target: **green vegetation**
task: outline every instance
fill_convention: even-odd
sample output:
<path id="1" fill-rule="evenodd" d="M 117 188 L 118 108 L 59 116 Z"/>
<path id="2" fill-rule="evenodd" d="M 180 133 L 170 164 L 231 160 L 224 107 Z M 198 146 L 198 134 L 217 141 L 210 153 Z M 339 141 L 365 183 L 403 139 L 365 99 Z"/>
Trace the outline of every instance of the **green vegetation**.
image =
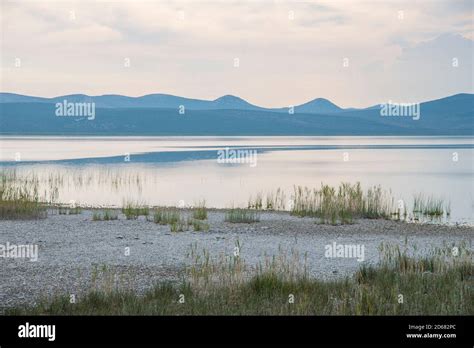
<path id="1" fill-rule="evenodd" d="M 199 220 L 194 220 L 193 219 L 192 224 L 194 231 L 208 231 L 210 226 L 207 224 Z"/>
<path id="2" fill-rule="evenodd" d="M 420 193 L 414 196 L 413 212 L 415 216 L 419 215 L 423 215 L 433 217 L 442 217 L 446 212 L 446 216 L 449 216 L 451 211 L 450 207 L 450 203 L 445 204 L 442 199 L 436 198 L 431 196 L 427 197 Z"/>
<path id="3" fill-rule="evenodd" d="M 260 220 L 259 214 L 255 211 L 237 208 L 234 208 L 227 210 L 225 214 L 225 220 L 226 222 L 235 223 L 250 223 L 259 222 Z"/>
<path id="4" fill-rule="evenodd" d="M 199 203 L 195 209 L 194 207 L 193 214 L 193 218 L 197 220 L 206 220 L 207 218 L 207 210 L 205 206 L 205 202 L 204 200 L 200 202 Z"/>
<path id="5" fill-rule="evenodd" d="M 290 211 L 293 215 L 313 217 L 323 224 L 349 224 L 360 218 L 376 218 L 412 220 L 449 218 L 451 214 L 450 202 L 432 196 L 420 194 L 415 195 L 413 207 L 406 207 L 402 204 L 398 207 L 389 191 L 384 191 L 378 186 L 363 190 L 360 184 L 341 183 L 338 187 L 321 184 L 321 188 L 312 188 L 295 186 L 291 195 L 287 195 L 282 189 L 265 193 L 258 192 L 249 198 L 247 210 Z M 48 207 L 62 215 L 81 214 L 81 207 L 71 208 L 59 204 L 60 190 L 72 188 L 77 189 L 111 182 L 114 191 L 126 186 L 135 185 L 141 188 L 146 179 L 141 172 L 124 174 L 117 171 L 98 172 L 92 171 L 72 171 L 66 175 L 61 171 L 54 171 L 50 173 L 37 173 L 33 171 L 24 172 L 23 170 L 7 168 L 0 170 L 0 219 L 34 219 L 47 217 Z M 150 207 L 130 201 L 124 202 L 122 210 L 127 219 L 136 219 L 140 216 L 148 216 Z M 194 220 L 206 220 L 208 213 L 204 200 L 197 204 L 191 215 Z M 234 212 L 230 212 L 229 220 L 239 221 L 239 217 L 233 218 Z M 173 220 L 163 224 L 172 224 Z M 244 211 L 239 215 L 247 215 Z"/>
<path id="6" fill-rule="evenodd" d="M 16 181 L 16 176 L 2 172 L 0 175 L 0 219 L 6 220 L 29 219 L 34 219 L 45 218 L 47 215 L 47 210 L 45 205 L 40 202 L 38 191 L 38 185 L 36 181 Z"/>
<path id="7" fill-rule="evenodd" d="M 174 283 L 166 282 L 158 284 L 143 295 L 104 284 L 101 288 L 96 287 L 74 304 L 70 303 L 68 295 L 58 296 L 50 300 L 43 300 L 33 307 L 7 309 L 7 315 L 474 315 L 474 293 L 472 287 L 474 268 L 471 254 L 465 246 L 441 248 L 422 258 L 417 258 L 408 253 L 408 248 L 401 249 L 397 246 L 382 245 L 380 249 L 382 258 L 378 266 L 363 266 L 353 276 L 335 280 L 324 281 L 310 278 L 307 273 L 306 265 L 298 254 L 293 252 L 289 255 L 283 252 L 262 262 L 256 267 L 250 267 L 237 255 L 221 255 L 216 258 L 211 257 L 208 251 L 199 252 L 196 244 L 187 255 L 191 260 L 184 273 L 183 281 Z M 95 277 L 113 282 L 114 277 L 105 269 Z"/>
<path id="8" fill-rule="evenodd" d="M 95 221 L 103 221 L 118 220 L 118 215 L 115 211 L 109 210 L 105 210 L 104 212 L 98 211 L 94 211 L 92 220 Z"/>
<path id="9" fill-rule="evenodd" d="M 265 199 L 264 199 L 262 194 L 258 192 L 254 200 L 251 196 L 248 202 L 248 209 L 254 209 L 259 210 L 263 209 L 268 210 L 286 210 L 286 196 L 284 192 L 279 187 L 275 192 L 271 192 L 267 193 Z"/>
<path id="10" fill-rule="evenodd" d="M 307 216 L 319 218 L 321 223 L 340 224 L 352 223 L 354 218 L 390 218 L 394 213 L 394 202 L 392 198 L 378 186 L 369 189 L 364 193 L 359 183 L 352 185 L 349 183 L 343 183 L 337 188 L 322 184 L 319 190 L 299 186 L 294 188 L 293 207 L 291 214 L 302 217 Z"/>
<path id="11" fill-rule="evenodd" d="M 191 223 L 189 220 L 185 220 L 182 218 L 181 218 L 177 221 L 173 222 L 170 224 L 170 228 L 171 232 L 181 232 L 186 231 L 188 230 Z"/>
<path id="12" fill-rule="evenodd" d="M 177 224 L 181 218 L 179 211 L 176 209 L 157 209 L 154 213 L 153 217 L 153 221 L 158 224 L 162 225 L 166 225 Z"/>
<path id="13" fill-rule="evenodd" d="M 133 220 L 138 218 L 138 216 L 148 216 L 149 214 L 149 208 L 146 206 L 142 204 L 136 203 L 131 201 L 127 201 L 122 209 L 122 213 L 125 214 L 127 220 Z"/>
<path id="14" fill-rule="evenodd" d="M 191 225 L 195 231 L 205 231 L 209 230 L 209 225 L 201 221 L 207 218 L 207 211 L 202 204 L 198 209 L 193 211 L 193 218 L 191 219 L 187 217 L 177 209 L 173 208 L 161 208 L 156 210 L 153 215 L 153 221 L 158 224 L 163 225 L 170 225 L 171 232 L 179 232 L 188 231 Z"/>
<path id="15" fill-rule="evenodd" d="M 78 206 L 76 206 L 71 208 L 67 207 L 59 207 L 58 210 L 58 214 L 61 215 L 77 215 L 82 213 L 82 208 Z"/>

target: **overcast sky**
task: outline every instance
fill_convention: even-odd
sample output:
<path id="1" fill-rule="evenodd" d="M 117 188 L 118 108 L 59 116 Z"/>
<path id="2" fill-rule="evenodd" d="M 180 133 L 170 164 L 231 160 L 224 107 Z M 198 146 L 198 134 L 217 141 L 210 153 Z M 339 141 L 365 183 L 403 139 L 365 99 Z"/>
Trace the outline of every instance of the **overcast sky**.
<path id="1" fill-rule="evenodd" d="M 388 101 L 407 102 L 430 100 L 462 92 L 474 93 L 473 78 L 473 1 L 414 0 L 402 1 L 215 1 L 20 1 L 1 0 L 2 51 L 1 56 L 1 91 L 49 97 L 71 93 L 140 95 L 155 93 L 165 93 L 201 99 L 214 99 L 226 94 L 237 95 L 257 105 L 272 107 L 296 105 L 318 97 L 326 98 L 343 107 L 361 107 Z"/>

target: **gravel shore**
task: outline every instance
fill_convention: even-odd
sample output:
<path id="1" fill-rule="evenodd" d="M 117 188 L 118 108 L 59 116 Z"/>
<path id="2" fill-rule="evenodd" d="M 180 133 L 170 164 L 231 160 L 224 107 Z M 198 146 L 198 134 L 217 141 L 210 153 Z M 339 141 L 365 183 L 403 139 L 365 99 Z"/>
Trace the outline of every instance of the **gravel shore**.
<path id="1" fill-rule="evenodd" d="M 93 210 L 84 210 L 80 215 L 64 215 L 50 214 L 46 219 L 26 221 L 0 221 L 0 245 L 8 243 L 18 245 L 33 244 L 38 245 L 38 261 L 33 261 L 23 258 L 1 258 L 0 277 L 0 309 L 18 305 L 33 304 L 41 298 L 59 294 L 73 294 L 77 296 L 98 284 L 97 271 L 105 267 L 116 277 L 115 281 L 140 293 L 159 281 L 180 279 L 183 267 L 190 261 L 186 256 L 194 243 L 200 251 L 204 248 L 214 257 L 221 254 L 232 255 L 237 242 L 241 245 L 240 256 L 250 265 L 255 265 L 266 257 L 293 250 L 306 257 L 306 263 L 311 276 L 325 279 L 350 275 L 364 263 L 376 263 L 378 259 L 378 248 L 382 242 L 404 245 L 406 238 L 411 249 L 416 244 L 418 254 L 423 254 L 437 246 L 458 244 L 464 240 L 471 249 L 474 232 L 474 227 L 408 223 L 383 220 L 359 220 L 350 225 L 333 226 L 316 224 L 313 219 L 295 217 L 283 212 L 262 212 L 260 222 L 249 224 L 233 224 L 224 222 L 225 211 L 209 209 L 208 216 L 209 231 L 172 233 L 169 226 L 163 226 L 147 221 L 143 216 L 136 220 L 126 220 L 122 213 L 116 221 L 92 221 Z M 325 256 L 325 246 L 333 243 L 364 246 L 364 261 L 360 262 L 354 258 L 329 258 Z"/>

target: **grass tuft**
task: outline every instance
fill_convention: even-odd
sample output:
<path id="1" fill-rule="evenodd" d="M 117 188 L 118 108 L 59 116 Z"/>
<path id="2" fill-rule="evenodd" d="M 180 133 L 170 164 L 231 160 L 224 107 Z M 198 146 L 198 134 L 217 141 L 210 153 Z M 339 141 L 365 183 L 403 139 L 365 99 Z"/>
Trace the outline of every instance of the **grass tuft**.
<path id="1" fill-rule="evenodd" d="M 115 211 L 109 210 L 105 210 L 104 212 L 96 211 L 94 211 L 92 220 L 95 221 L 105 221 L 118 220 L 118 215 Z"/>
<path id="2" fill-rule="evenodd" d="M 1 172 L 0 177 L 0 219 L 5 220 L 41 219 L 47 217 L 47 209 L 45 205 L 40 202 L 38 191 L 38 186 L 36 182 L 28 183 L 24 183 L 21 186 L 15 185 L 13 179 Z"/>
<path id="3" fill-rule="evenodd" d="M 128 289 L 117 288 L 113 280 L 115 276 L 100 275 L 100 279 L 110 279 L 109 284 L 94 288 L 71 305 L 68 294 L 37 302 L 35 306 L 7 309 L 6 315 L 474 315 L 472 284 L 474 267 L 469 249 L 461 245 L 456 256 L 451 253 L 453 246 L 437 249 L 427 256 L 418 258 L 408 253 L 407 248 L 385 244 L 380 247 L 381 259 L 379 265 L 363 266 L 353 276 L 332 280 L 321 280 L 310 278 L 300 256 L 293 252 L 288 254 L 280 250 L 280 254 L 267 258 L 255 268 L 247 266 L 239 255 L 220 255 L 213 258 L 206 249 L 199 253 L 196 243 L 188 253 L 189 262 L 182 282 L 173 283 L 167 282 L 159 283 L 143 295 L 135 293 Z M 185 305 L 178 301 L 180 295 L 185 295 Z M 399 301 L 399 294 L 403 294 L 403 302 Z"/>
<path id="4" fill-rule="evenodd" d="M 177 224 L 181 217 L 179 211 L 176 209 L 157 209 L 154 213 L 153 217 L 153 221 L 158 224 L 162 225 L 166 225 Z"/>
<path id="5" fill-rule="evenodd" d="M 193 218 L 197 220 L 206 220 L 207 218 L 207 210 L 205 204 L 205 200 L 201 201 L 193 211 Z"/>
<path id="6" fill-rule="evenodd" d="M 250 210 L 243 209 L 237 208 L 233 208 L 228 210 L 227 210 L 225 214 L 225 220 L 226 222 L 235 223 L 251 223 L 258 222 L 260 221 L 260 217 L 258 213 L 254 211 Z"/>
<path id="7" fill-rule="evenodd" d="M 445 203 L 442 199 L 431 196 L 427 197 L 421 193 L 414 195 L 413 215 L 422 215 L 432 217 L 442 217 L 445 213 L 448 217 L 451 212 L 450 203 Z"/>
<path id="8" fill-rule="evenodd" d="M 124 204 L 124 206 L 122 209 L 122 213 L 125 214 L 127 220 L 134 220 L 138 218 L 138 216 L 148 216 L 149 214 L 149 208 L 145 205 L 130 201 L 129 201 Z"/>
<path id="9" fill-rule="evenodd" d="M 360 182 L 353 185 L 349 183 L 342 183 L 338 188 L 322 184 L 320 190 L 299 186 L 294 188 L 293 204 L 292 214 L 301 217 L 307 216 L 319 218 L 321 223 L 328 224 L 345 224 L 352 223 L 354 218 L 387 218 L 391 216 L 394 210 L 393 199 L 378 186 L 369 189 L 365 192 L 361 189 Z"/>

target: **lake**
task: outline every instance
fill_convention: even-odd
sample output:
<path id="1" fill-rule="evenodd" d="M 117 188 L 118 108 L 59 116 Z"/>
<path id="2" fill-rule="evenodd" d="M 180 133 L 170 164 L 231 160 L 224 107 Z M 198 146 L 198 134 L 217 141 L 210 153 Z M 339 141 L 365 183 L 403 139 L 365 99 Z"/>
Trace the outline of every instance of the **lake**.
<path id="1" fill-rule="evenodd" d="M 280 188 L 289 201 L 295 185 L 318 188 L 323 183 L 338 186 L 341 182 L 360 183 L 365 189 L 377 185 L 390 192 L 396 201 L 401 200 L 409 207 L 413 205 L 413 195 L 422 194 L 443 200 L 450 205 L 451 214 L 447 222 L 472 224 L 474 220 L 474 204 L 473 167 L 474 143 L 472 137 L 352 137 L 345 136 L 311 137 L 99 137 L 2 136 L 0 140 L 0 166 L 3 171 L 14 172 L 17 178 L 37 180 L 40 194 L 47 200 L 53 197 L 56 203 L 75 203 L 88 206 L 119 206 L 129 200 L 151 205 L 192 206 L 205 199 L 207 207 L 226 208 L 234 206 L 246 207 L 250 198 L 260 194 L 264 196 Z"/>

